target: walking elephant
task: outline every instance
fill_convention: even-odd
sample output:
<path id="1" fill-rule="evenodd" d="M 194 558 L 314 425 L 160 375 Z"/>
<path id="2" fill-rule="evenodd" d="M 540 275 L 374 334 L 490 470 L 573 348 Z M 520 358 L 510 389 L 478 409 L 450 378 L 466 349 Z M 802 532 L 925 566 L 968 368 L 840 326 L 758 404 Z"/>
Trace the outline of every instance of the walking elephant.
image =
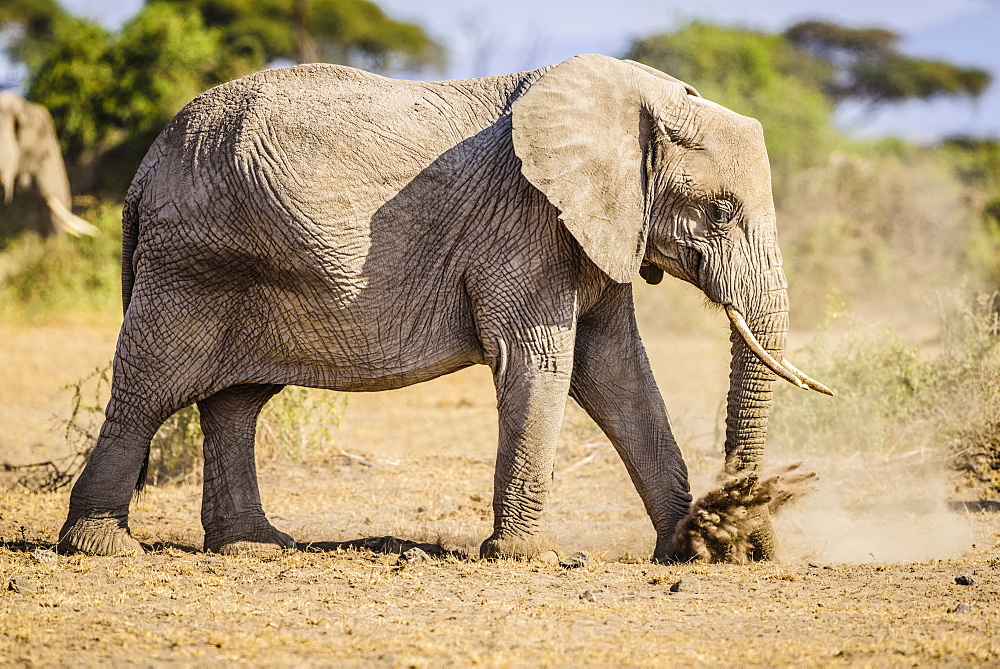
<path id="1" fill-rule="evenodd" d="M 44 235 L 62 232 L 91 235 L 96 233 L 96 227 L 71 213 L 72 202 L 69 182 L 50 114 L 44 106 L 29 102 L 10 92 L 0 90 L 0 183 L 6 204 L 10 204 L 16 192 L 33 192 L 44 204 L 37 231 Z"/>
<path id="2" fill-rule="evenodd" d="M 551 482 L 555 447 L 567 396 L 572 396 L 607 434 L 625 463 L 657 532 L 654 559 L 684 559 L 673 548 L 674 528 L 691 506 L 687 473 L 637 330 L 630 282 L 637 271 L 654 283 L 665 272 L 694 284 L 731 316 L 733 352 L 725 450 L 730 471 L 756 468 L 761 460 L 775 376 L 825 392 L 825 388 L 782 360 L 788 324 L 786 285 L 776 240 L 768 161 L 760 123 L 700 98 L 694 89 L 647 66 L 598 55 L 585 55 L 534 71 L 490 78 L 439 82 L 396 81 L 345 67 L 315 64 L 261 72 L 207 91 L 178 114 L 148 151 L 126 198 L 123 219 L 123 288 L 125 315 L 114 364 L 112 395 L 97 446 L 73 490 L 59 548 L 102 555 L 139 553 L 127 522 L 133 489 L 142 488 L 150 439 L 163 420 L 182 407 L 197 401 L 206 438 L 202 516 L 206 551 L 239 552 L 293 546 L 292 538 L 272 527 L 261 508 L 253 452 L 256 417 L 268 399 L 287 384 L 350 391 L 374 391 L 416 384 L 477 363 L 491 366 L 500 417 L 492 534 L 481 546 L 482 556 L 532 556 L 547 546 L 538 527 Z M 773 533 L 768 517 L 755 520 L 753 557 L 770 557 Z"/>

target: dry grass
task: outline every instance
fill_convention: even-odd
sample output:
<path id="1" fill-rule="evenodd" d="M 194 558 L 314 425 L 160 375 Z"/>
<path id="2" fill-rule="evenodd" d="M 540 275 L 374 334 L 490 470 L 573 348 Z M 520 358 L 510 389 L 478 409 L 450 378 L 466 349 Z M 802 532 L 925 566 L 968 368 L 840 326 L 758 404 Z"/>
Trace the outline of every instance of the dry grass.
<path id="1" fill-rule="evenodd" d="M 5 665 L 215 663 L 411 666 L 466 665 L 502 666 L 799 665 L 923 663 L 991 664 L 1000 661 L 1000 571 L 994 558 L 1000 525 L 995 517 L 976 517 L 977 531 L 986 541 L 956 560 L 910 563 L 830 564 L 817 560 L 743 566 L 707 565 L 658 566 L 634 558 L 649 552 L 637 538 L 649 538 L 648 521 L 612 494 L 628 484 L 617 472 L 621 465 L 598 458 L 559 477 L 548 525 L 560 528 L 568 517 L 583 518 L 590 532 L 562 538 L 566 550 L 587 549 L 590 565 L 570 571 L 548 563 L 486 562 L 460 557 L 488 532 L 491 461 L 460 456 L 417 457 L 386 462 L 367 452 L 368 465 L 347 457 L 263 472 L 266 505 L 276 523 L 315 546 L 258 560 L 199 554 L 196 485 L 153 487 L 134 512 L 134 531 L 156 550 L 138 559 L 62 557 L 51 563 L 31 556 L 52 541 L 65 508 L 64 494 L 0 493 L 0 580 L 24 579 L 31 592 L 0 592 L 0 661 Z M 333 543 L 382 534 L 437 541 L 460 554 L 398 568 L 395 555 L 340 549 Z M 701 592 L 670 593 L 670 586 L 682 578 L 698 580 Z M 606 542 L 608 534 L 628 543 L 635 553 L 616 554 Z M 974 574 L 975 586 L 956 586 L 955 575 Z M 952 613 L 959 601 L 971 605 L 970 613 Z"/>
<path id="2" fill-rule="evenodd" d="M 314 444 L 299 462 L 263 464 L 260 476 L 265 507 L 274 523 L 314 549 L 255 559 L 202 555 L 197 483 L 153 486 L 133 510 L 133 531 L 153 552 L 135 560 L 72 556 L 39 562 L 32 551 L 52 545 L 65 513 L 68 491 L 31 495 L 17 489 L 0 491 L 0 587 L 21 578 L 31 591 L 0 590 L 0 665 L 217 663 L 375 666 L 780 665 L 931 663 L 988 664 L 1000 663 L 1000 573 L 996 559 L 1000 519 L 987 514 L 967 517 L 942 510 L 945 498 L 904 466 L 814 458 L 805 465 L 821 474 L 818 492 L 776 518 L 785 563 L 741 566 L 709 565 L 660 566 L 648 563 L 655 538 L 638 496 L 612 447 L 580 409 L 568 405 L 544 530 L 565 552 L 587 551 L 591 564 L 570 571 L 548 563 L 483 562 L 470 558 L 490 530 L 496 422 L 492 384 L 486 368 L 474 368 L 419 386 L 386 393 L 352 395 L 342 426 Z M 639 286 L 640 322 L 699 495 L 712 485 L 723 461 L 717 426 L 726 383 L 728 348 L 726 326 L 699 308 L 701 297 L 682 289 L 660 302 L 654 289 Z M 67 405 L 58 388 L 90 371 L 113 350 L 115 325 L 87 327 L 7 325 L 4 333 L 24 355 L 5 360 L 13 372 L 0 387 L 9 415 Z M 452 552 L 427 564 L 397 567 L 396 556 L 343 548 L 343 542 L 386 535 L 437 544 Z M 42 420 L 3 424 L 0 457 L 59 453 L 58 434 Z M 669 592 L 680 578 L 699 580 L 700 592 Z M 975 586 L 956 586 L 955 575 L 973 573 Z M 970 613 L 951 613 L 959 601 L 971 605 Z M 931 496 L 938 502 L 925 510 L 918 502 Z M 903 548 L 889 553 L 878 537 Z M 965 529 L 949 536 L 941 523 Z M 37 341 L 52 350 L 37 353 Z"/>

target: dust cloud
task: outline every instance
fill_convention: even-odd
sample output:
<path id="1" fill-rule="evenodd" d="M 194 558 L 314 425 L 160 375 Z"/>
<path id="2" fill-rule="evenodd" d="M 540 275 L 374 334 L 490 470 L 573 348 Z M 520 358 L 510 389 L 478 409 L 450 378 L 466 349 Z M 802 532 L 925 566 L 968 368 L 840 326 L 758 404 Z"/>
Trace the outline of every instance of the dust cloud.
<path id="1" fill-rule="evenodd" d="M 814 560 L 824 562 L 857 563 L 889 563 L 953 558 L 972 547 L 976 536 L 967 515 L 949 508 L 949 475 L 944 466 L 926 454 L 917 453 L 888 460 L 859 455 L 850 460 L 808 460 L 805 466 L 819 474 L 811 493 L 788 507 L 774 518 L 781 559 L 789 562 Z"/>

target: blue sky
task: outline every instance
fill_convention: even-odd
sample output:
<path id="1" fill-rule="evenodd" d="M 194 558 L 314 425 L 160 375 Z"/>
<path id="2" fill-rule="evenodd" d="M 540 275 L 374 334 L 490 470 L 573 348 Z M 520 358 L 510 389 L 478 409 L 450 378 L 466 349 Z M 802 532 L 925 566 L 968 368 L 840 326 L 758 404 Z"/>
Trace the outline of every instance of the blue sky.
<path id="1" fill-rule="evenodd" d="M 946 59 L 961 64 L 983 67 L 994 72 L 995 84 L 979 102 L 955 101 L 909 104 L 892 108 L 858 123 L 858 115 L 845 110 L 843 122 L 852 131 L 867 135 L 898 134 L 925 141 L 945 134 L 968 133 L 1000 136 L 1000 0 L 798 0 L 700 0 L 696 2 L 637 0 L 512 0 L 485 2 L 478 0 L 376 0 L 392 16 L 418 22 L 449 49 L 451 64 L 447 77 L 481 76 L 531 68 L 560 61 L 583 51 L 620 55 L 631 39 L 663 31 L 693 18 L 776 31 L 805 18 L 827 18 L 850 25 L 880 25 L 904 34 L 903 50 L 913 55 Z M 94 18 L 114 29 L 140 8 L 142 0 L 60 0 L 73 14 Z"/>

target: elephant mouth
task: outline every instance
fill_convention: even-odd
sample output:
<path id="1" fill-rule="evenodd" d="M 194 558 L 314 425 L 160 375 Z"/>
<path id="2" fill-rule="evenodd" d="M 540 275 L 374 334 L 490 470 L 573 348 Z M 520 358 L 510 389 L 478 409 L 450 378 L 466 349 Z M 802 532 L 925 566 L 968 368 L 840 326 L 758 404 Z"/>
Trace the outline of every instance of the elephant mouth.
<path id="1" fill-rule="evenodd" d="M 702 276 L 705 269 L 704 255 L 696 249 L 691 247 L 684 247 L 683 252 L 683 261 L 687 275 L 686 279 L 691 283 L 702 288 L 707 284 L 704 283 L 705 277 Z"/>
<path id="2" fill-rule="evenodd" d="M 792 384 L 803 389 L 816 391 L 826 395 L 834 395 L 833 390 L 799 370 L 787 360 L 778 361 L 761 345 L 750 329 L 741 313 L 734 306 L 726 304 L 725 310 L 733 327 L 740 335 L 749 348 L 761 361 L 766 366 L 778 376 Z"/>

